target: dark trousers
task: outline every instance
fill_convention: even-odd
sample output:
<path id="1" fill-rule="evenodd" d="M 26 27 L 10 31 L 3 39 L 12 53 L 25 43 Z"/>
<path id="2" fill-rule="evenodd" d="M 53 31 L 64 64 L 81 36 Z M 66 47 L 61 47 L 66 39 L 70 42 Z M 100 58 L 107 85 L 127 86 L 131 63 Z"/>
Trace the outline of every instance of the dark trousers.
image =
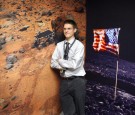
<path id="1" fill-rule="evenodd" d="M 62 110 L 64 114 L 65 115 L 85 115 L 85 102 L 86 86 L 86 79 L 81 77 L 76 77 L 78 78 L 71 79 L 67 80 L 69 79 L 63 79 L 61 80 L 60 93 L 60 97 L 62 106 Z"/>

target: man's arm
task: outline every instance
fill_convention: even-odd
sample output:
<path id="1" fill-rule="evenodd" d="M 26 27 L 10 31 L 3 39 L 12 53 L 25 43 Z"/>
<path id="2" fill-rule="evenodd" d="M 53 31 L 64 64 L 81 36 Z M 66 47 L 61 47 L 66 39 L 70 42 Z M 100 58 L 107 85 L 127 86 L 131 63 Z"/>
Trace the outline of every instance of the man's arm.
<path id="1" fill-rule="evenodd" d="M 69 60 L 59 59 L 58 61 L 59 65 L 63 68 L 71 69 L 75 69 L 79 68 L 82 64 L 84 60 L 84 48 L 83 44 L 81 48 L 80 46 L 75 52 L 74 56 Z"/>
<path id="2" fill-rule="evenodd" d="M 62 70 L 62 68 L 59 64 L 58 61 L 60 58 L 58 48 L 58 47 L 57 45 L 53 53 L 51 60 L 51 67 L 57 69 Z"/>

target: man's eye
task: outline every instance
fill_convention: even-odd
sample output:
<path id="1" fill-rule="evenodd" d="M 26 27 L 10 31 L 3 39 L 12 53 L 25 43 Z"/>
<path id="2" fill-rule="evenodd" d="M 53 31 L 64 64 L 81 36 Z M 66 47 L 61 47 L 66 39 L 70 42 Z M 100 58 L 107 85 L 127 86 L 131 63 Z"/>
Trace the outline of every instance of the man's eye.
<path id="1" fill-rule="evenodd" d="M 71 28 L 68 28 L 69 31 Z"/>
<path id="2" fill-rule="evenodd" d="M 66 28 L 63 30 L 71 30 L 71 28 Z"/>

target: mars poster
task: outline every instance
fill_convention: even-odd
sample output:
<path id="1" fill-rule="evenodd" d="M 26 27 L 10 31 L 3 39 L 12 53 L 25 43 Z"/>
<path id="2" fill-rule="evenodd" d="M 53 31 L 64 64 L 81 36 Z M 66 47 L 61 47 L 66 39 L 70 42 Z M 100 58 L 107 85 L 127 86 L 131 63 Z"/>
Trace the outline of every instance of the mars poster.
<path id="1" fill-rule="evenodd" d="M 59 84 L 60 82 L 58 73 L 50 68 L 50 62 L 52 54 L 57 43 L 61 41 L 62 39 L 63 24 L 64 20 L 69 19 L 75 20 L 78 25 L 79 31 L 79 38 L 85 45 L 86 31 L 86 12 L 85 1 L 79 0 L 15 0 L 0 0 L 0 115 L 59 115 L 61 112 L 61 107 L 59 97 Z"/>

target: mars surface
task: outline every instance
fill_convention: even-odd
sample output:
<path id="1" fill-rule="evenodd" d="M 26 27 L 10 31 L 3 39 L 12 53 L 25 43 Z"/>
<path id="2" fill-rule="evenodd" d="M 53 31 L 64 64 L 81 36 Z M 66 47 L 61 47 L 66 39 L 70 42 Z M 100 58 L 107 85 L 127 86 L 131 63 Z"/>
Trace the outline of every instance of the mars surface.
<path id="1" fill-rule="evenodd" d="M 50 59 L 55 47 L 55 41 L 58 41 L 56 37 L 54 41 L 54 39 L 52 35 L 49 34 L 55 32 L 60 33 L 62 30 L 62 22 L 66 19 L 74 19 L 78 24 L 78 28 L 80 29 L 79 34 L 83 43 L 85 44 L 86 30 L 86 16 L 85 1 L 75 0 L 42 0 L 21 0 L 17 1 L 11 0 L 2 0 L 0 3 L 0 57 L 1 55 L 0 62 L 0 115 L 60 115 L 61 109 L 59 99 L 59 84 L 60 80 L 58 78 L 59 74 L 50 68 Z M 42 36 L 38 43 L 36 40 L 41 37 L 39 36 L 46 31 L 44 38 Z M 38 38 L 34 37 L 38 36 Z"/>

